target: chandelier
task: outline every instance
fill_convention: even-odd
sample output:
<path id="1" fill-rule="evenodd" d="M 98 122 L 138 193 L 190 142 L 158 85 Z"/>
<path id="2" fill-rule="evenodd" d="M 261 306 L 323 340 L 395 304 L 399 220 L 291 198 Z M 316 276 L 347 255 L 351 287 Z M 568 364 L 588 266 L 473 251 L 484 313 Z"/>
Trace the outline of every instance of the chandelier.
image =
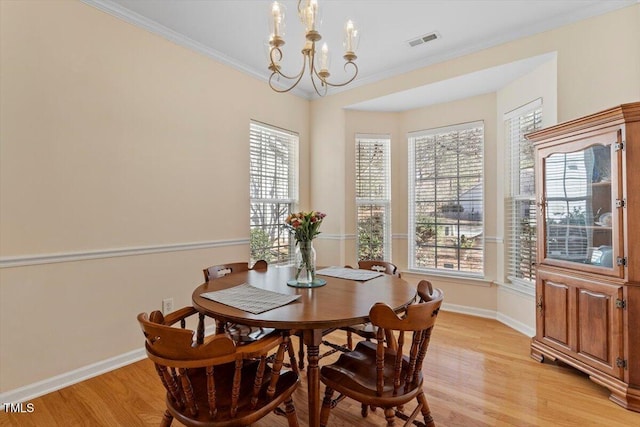
<path id="1" fill-rule="evenodd" d="M 330 76 L 329 69 L 331 59 L 326 42 L 324 43 L 316 59 L 316 42 L 322 39 L 317 29 L 320 20 L 317 0 L 298 0 L 298 15 L 305 28 L 305 44 L 302 50 L 303 62 L 301 71 L 296 75 L 287 75 L 281 71 L 280 61 L 284 58 L 281 48 L 285 43 L 284 38 L 285 20 L 285 10 L 283 5 L 277 1 L 272 4 L 270 21 L 269 58 L 269 64 L 268 69 L 272 72 L 269 81 L 270 87 L 275 91 L 281 93 L 288 92 L 298 85 L 308 68 L 312 84 L 315 91 L 319 96 L 324 96 L 329 86 L 336 87 L 345 86 L 354 80 L 358 73 L 358 68 L 354 61 L 358 58 L 355 53 L 359 42 L 359 33 L 351 19 L 345 24 L 344 43 L 345 52 L 343 57 L 345 61 L 344 68 L 346 72 L 349 66 L 354 74 L 347 80 L 341 83 L 334 83 L 327 81 Z M 292 84 L 286 89 L 280 89 L 274 86 L 274 79 L 278 81 L 282 78 L 286 80 Z"/>

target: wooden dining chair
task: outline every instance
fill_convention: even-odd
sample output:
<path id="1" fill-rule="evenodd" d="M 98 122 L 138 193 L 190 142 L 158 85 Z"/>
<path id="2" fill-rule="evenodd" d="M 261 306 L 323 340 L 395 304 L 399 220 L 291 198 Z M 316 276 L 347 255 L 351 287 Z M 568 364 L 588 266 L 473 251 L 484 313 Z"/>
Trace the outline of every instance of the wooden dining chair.
<path id="1" fill-rule="evenodd" d="M 203 270 L 205 281 L 207 281 L 223 277 L 233 272 L 241 272 L 250 270 L 248 262 L 236 262 L 234 263 L 230 263 L 218 265 L 211 266 L 204 269 Z"/>
<path id="2" fill-rule="evenodd" d="M 193 307 L 186 307 L 165 316 L 161 312 L 141 313 L 137 317 L 146 340 L 145 347 L 147 355 L 154 365 L 166 392 L 166 410 L 160 425 L 164 427 L 170 426 L 174 418 L 186 426 L 215 427 L 246 426 L 264 417 L 284 403 L 285 412 L 289 427 L 298 427 L 298 421 L 291 395 L 299 384 L 298 374 L 292 371 L 282 371 L 284 353 L 290 344 L 288 335 L 275 332 L 249 344 L 239 345 L 226 334 L 217 334 L 209 336 L 199 345 L 195 339 L 194 331 L 184 328 L 185 320 L 198 312 Z M 268 353 L 276 348 L 276 355 L 272 364 L 268 363 Z M 181 321 L 181 328 L 172 326 Z"/>
<path id="3" fill-rule="evenodd" d="M 421 281 L 418 286 L 418 302 L 408 306 L 405 312 L 399 316 L 387 304 L 377 303 L 371 308 L 369 317 L 377 330 L 376 343 L 361 340 L 352 352 L 342 354 L 335 363 L 322 367 L 320 373 L 321 382 L 326 386 L 320 417 L 320 426 L 326 426 L 331 411 L 345 396 L 361 403 L 363 417 L 367 416 L 369 407 L 383 407 L 388 426 L 394 425 L 395 416 L 405 420 L 405 426 L 411 423 L 431 427 L 435 427 L 423 388 L 423 361 L 427 351 L 431 335 L 443 298 L 442 291 L 438 289 L 432 290 L 431 285 L 428 281 Z M 401 408 L 413 399 L 417 399 L 417 406 L 411 415 L 406 415 Z M 397 341 L 388 342 L 386 336 L 397 336 Z M 416 418 L 420 412 L 425 423 L 416 422 Z M 336 391 L 340 394 L 336 399 L 331 398 Z M 406 342 L 405 336 L 411 334 L 410 342 Z M 385 333 L 392 330 L 393 334 Z"/>
<path id="4" fill-rule="evenodd" d="M 256 341 L 274 332 L 274 328 L 265 328 L 257 326 L 252 326 L 225 321 L 221 319 L 215 319 L 216 323 L 217 333 L 225 332 L 235 341 L 241 344 Z M 248 262 L 240 262 L 217 265 L 203 269 L 204 277 L 207 282 L 220 278 L 235 272 L 242 272 L 250 270 L 265 271 L 268 269 L 268 263 L 264 260 L 259 260 L 250 268 Z M 289 362 L 297 374 L 299 371 L 298 364 L 295 356 L 295 352 L 292 346 L 288 346 Z M 204 335 L 204 316 L 200 314 L 198 329 L 198 337 L 201 342 Z M 298 335 L 297 331 L 290 331 L 294 334 Z M 300 344 L 301 348 L 300 352 L 302 352 L 302 344 Z"/>
<path id="5" fill-rule="evenodd" d="M 363 269 L 376 271 L 387 274 L 395 276 L 399 278 L 402 276 L 398 270 L 396 265 L 390 262 L 385 261 L 371 260 L 359 260 L 358 263 L 358 268 Z"/>
<path id="6" fill-rule="evenodd" d="M 369 341 L 375 338 L 376 334 L 375 328 L 371 323 L 367 322 L 366 323 L 356 324 L 341 328 L 342 330 L 346 331 L 347 337 L 347 343 L 346 347 L 351 351 L 353 348 L 353 334 L 357 335 Z M 370 260 L 360 260 L 358 264 L 359 269 L 363 269 L 377 271 L 386 274 L 392 275 L 401 278 L 401 274 L 398 270 L 396 265 L 390 262 Z M 351 268 L 350 266 L 346 266 L 347 268 Z"/>
<path id="7" fill-rule="evenodd" d="M 264 328 L 239 324 L 216 319 L 216 326 L 219 333 L 224 330 L 235 340 L 239 342 L 249 342 L 257 340 L 273 332 L 274 328 Z M 251 269 L 248 262 L 239 262 L 216 265 L 203 269 L 204 277 L 207 282 L 220 278 L 232 273 L 249 271 L 250 269 L 262 271 L 267 270 L 268 266 L 267 262 L 263 260 L 258 260 Z"/>

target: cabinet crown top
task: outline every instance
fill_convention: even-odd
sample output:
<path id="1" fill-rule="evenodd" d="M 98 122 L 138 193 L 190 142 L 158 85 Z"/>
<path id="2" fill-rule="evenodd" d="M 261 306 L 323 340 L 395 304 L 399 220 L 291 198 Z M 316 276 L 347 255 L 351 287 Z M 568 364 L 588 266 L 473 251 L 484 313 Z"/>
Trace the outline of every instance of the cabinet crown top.
<path id="1" fill-rule="evenodd" d="M 568 121 L 539 130 L 525 135 L 526 138 L 534 142 L 544 140 L 548 140 L 556 136 L 566 137 L 574 133 L 578 134 L 582 131 L 588 128 L 591 130 L 598 126 L 605 127 L 634 122 L 640 122 L 640 102 L 636 102 L 621 105 L 579 118 Z"/>

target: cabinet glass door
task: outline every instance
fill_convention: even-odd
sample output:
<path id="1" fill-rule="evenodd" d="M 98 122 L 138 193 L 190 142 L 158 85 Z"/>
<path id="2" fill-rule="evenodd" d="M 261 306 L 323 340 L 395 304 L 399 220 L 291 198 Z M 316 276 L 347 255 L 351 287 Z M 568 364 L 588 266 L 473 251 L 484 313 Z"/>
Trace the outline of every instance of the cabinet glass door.
<path id="1" fill-rule="evenodd" d="M 553 153 L 544 160 L 544 214 L 546 238 L 545 254 L 547 259 L 591 265 L 606 268 L 613 268 L 614 262 L 613 220 L 614 202 L 612 195 L 612 146 L 596 144 L 582 150 L 566 153 Z"/>

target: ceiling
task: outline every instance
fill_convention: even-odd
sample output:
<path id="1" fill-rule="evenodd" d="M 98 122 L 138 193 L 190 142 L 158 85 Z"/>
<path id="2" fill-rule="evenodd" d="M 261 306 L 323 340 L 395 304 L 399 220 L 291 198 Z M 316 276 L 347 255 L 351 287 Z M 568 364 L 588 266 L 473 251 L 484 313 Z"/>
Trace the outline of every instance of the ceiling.
<path id="1" fill-rule="evenodd" d="M 366 84 L 503 43 L 508 41 L 548 30 L 636 3 L 640 0 L 318 0 L 322 21 L 319 31 L 332 53 L 331 79 L 345 80 L 347 76 L 342 67 L 342 40 L 343 26 L 348 19 L 355 21 L 361 33 L 357 63 L 360 75 L 346 88 L 331 88 L 330 93 Z M 90 4 L 137 25 L 266 81 L 269 77 L 267 49 L 271 0 L 82 0 Z M 286 29 L 282 71 L 290 75 L 299 73 L 302 63 L 301 49 L 304 41 L 304 30 L 297 16 L 297 0 L 280 0 L 286 7 Z M 497 87 L 522 72 L 523 67 L 534 66 L 544 57 L 514 65 L 509 69 L 488 71 L 496 80 L 490 84 Z M 410 93 L 383 100 L 387 103 L 393 101 L 393 109 L 386 104 L 385 111 L 400 111 L 407 108 L 404 101 L 417 98 Z M 308 78 L 304 77 L 293 93 L 311 99 L 313 90 Z M 413 47 L 409 46 L 408 41 L 433 32 L 438 33 L 439 39 Z M 478 79 L 485 82 L 488 76 L 477 75 L 449 83 L 458 88 Z M 368 102 L 357 107 L 377 111 L 383 103 Z M 446 82 L 440 82 L 438 90 L 443 93 L 450 92 Z"/>

